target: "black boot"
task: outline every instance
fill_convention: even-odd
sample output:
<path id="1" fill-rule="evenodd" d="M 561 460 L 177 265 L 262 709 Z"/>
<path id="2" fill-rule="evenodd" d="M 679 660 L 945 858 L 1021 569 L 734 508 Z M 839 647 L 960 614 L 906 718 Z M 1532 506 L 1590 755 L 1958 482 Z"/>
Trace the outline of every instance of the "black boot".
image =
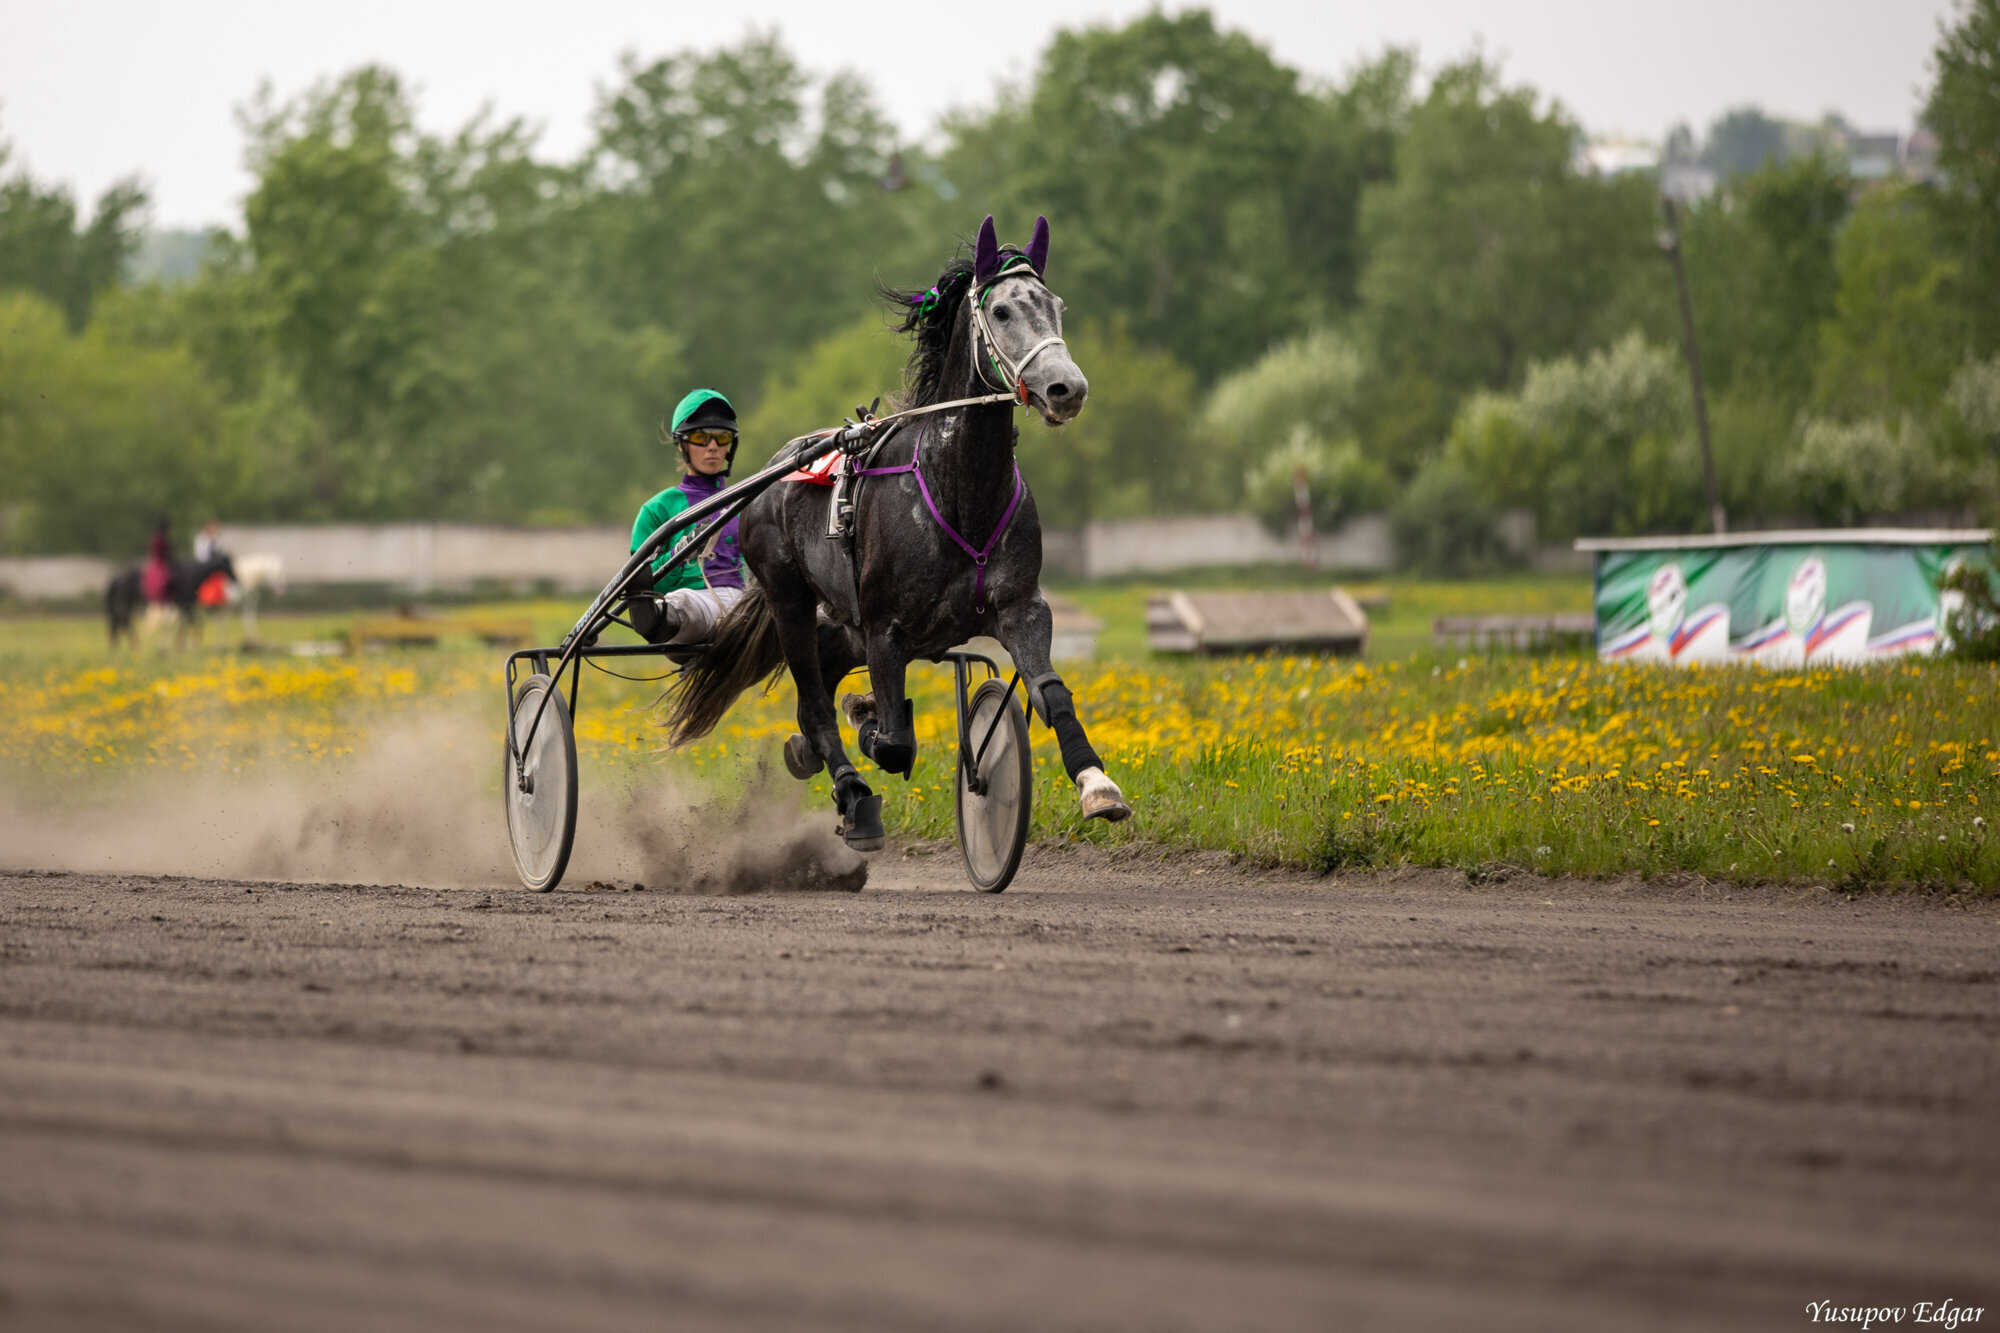
<path id="1" fill-rule="evenodd" d="M 663 644 L 670 642 L 680 629 L 680 620 L 674 609 L 661 594 L 642 593 L 631 596 L 620 610 L 632 628 L 650 643 Z"/>

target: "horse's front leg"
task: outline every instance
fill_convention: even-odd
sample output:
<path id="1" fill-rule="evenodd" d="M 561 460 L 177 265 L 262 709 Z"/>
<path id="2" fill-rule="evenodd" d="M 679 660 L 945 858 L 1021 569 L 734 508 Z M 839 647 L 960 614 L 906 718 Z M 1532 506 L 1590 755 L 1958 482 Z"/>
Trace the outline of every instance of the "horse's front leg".
<path id="1" fill-rule="evenodd" d="M 1132 812 L 1117 784 L 1104 772 L 1103 765 L 1075 712 L 1072 694 L 1051 666 L 1052 616 L 1045 600 L 1039 594 L 1000 609 L 995 632 L 1027 684 L 1030 701 L 1042 721 L 1055 733 L 1066 772 L 1076 787 L 1084 817 L 1117 822 L 1129 818 Z"/>
<path id="2" fill-rule="evenodd" d="M 858 748 L 885 771 L 910 778 L 916 757 L 916 742 L 910 706 L 905 693 L 905 679 L 909 657 L 892 633 L 868 633 L 866 649 L 872 691 L 866 696 L 848 695 L 841 704 L 857 732 Z"/>

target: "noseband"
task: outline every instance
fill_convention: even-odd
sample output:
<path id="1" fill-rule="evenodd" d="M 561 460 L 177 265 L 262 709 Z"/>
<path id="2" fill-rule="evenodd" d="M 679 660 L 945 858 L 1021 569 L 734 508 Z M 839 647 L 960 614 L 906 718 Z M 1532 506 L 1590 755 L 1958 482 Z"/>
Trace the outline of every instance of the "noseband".
<path id="1" fill-rule="evenodd" d="M 1025 256 L 1016 255 L 1001 270 L 969 294 L 974 367 L 983 385 L 1008 394 L 1024 407 L 1029 401 L 1024 375 L 1036 357 L 1051 346 L 1067 346 L 1059 332 L 1043 338 L 1016 361 L 1008 356 L 993 333 L 983 307 L 985 298 L 1000 282 L 1015 278 L 1029 279 L 1048 290 Z M 997 384 L 989 374 L 989 367 L 1001 379 Z"/>

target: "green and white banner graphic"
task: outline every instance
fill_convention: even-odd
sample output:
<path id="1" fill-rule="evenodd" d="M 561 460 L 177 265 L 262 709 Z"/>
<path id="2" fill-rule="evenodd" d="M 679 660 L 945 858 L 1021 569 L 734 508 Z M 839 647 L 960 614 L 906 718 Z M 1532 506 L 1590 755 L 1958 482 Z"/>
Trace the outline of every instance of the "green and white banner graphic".
<path id="1" fill-rule="evenodd" d="M 1736 546 L 1698 537 L 1678 546 L 1666 541 L 1588 541 L 1578 545 L 1595 551 L 1596 642 L 1601 660 L 1680 664 L 1744 662 L 1779 668 L 1858 664 L 1903 654 L 1936 652 L 1952 602 L 1941 604 L 1938 577 L 1961 561 L 1986 561 L 1983 533 L 1936 533 L 1941 540 L 1899 540 L 1860 532 L 1804 541 L 1789 534 L 1745 534 Z"/>

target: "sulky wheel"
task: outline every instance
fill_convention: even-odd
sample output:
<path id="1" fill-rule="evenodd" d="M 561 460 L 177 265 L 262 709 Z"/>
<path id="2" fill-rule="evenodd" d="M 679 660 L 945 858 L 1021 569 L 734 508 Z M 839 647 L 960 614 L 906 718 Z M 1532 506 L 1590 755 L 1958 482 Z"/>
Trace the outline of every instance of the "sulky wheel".
<path id="1" fill-rule="evenodd" d="M 1032 764 L 1026 721 L 1009 688 L 996 679 L 980 684 L 969 702 L 963 753 L 957 766 L 956 803 L 958 838 L 969 879 L 979 891 L 996 893 L 1005 890 L 1018 869 L 1031 822 Z M 971 767 L 977 754 L 977 781 Z"/>
<path id="2" fill-rule="evenodd" d="M 564 873 L 573 845 L 577 807 L 577 761 L 570 716 L 560 691 L 554 690 L 549 676 L 536 673 L 521 685 L 514 704 L 514 736 L 525 738 L 545 695 L 548 701 L 532 738 L 525 745 L 526 791 L 516 777 L 512 753 L 507 754 L 502 780 L 510 847 L 521 882 L 532 891 L 552 891 Z"/>

